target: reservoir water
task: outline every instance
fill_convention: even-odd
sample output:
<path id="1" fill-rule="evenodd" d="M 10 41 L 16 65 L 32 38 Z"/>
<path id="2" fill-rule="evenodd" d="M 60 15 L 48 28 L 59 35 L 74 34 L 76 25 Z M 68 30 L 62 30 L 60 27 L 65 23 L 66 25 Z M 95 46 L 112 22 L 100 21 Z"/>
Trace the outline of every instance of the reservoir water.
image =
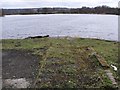
<path id="1" fill-rule="evenodd" d="M 2 38 L 5 39 L 16 39 L 25 38 L 31 36 L 35 36 L 50 35 L 51 37 L 62 36 L 80 37 L 87 38 L 95 38 L 109 40 L 113 40 L 117 41 L 118 39 L 118 16 L 116 15 L 106 15 L 88 14 L 41 14 L 39 15 L 8 15 L 4 17 L 0 17 L 2 20 Z"/>

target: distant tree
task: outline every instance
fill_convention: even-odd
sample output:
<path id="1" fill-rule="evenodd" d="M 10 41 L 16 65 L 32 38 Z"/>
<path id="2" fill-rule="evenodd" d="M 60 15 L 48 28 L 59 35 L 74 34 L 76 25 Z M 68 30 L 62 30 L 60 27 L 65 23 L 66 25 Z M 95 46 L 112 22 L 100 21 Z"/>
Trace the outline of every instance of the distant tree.
<path id="1" fill-rule="evenodd" d="M 114 14 L 119 15 L 119 13 L 120 9 L 116 8 L 112 8 L 108 6 L 104 5 L 103 6 L 99 6 L 92 8 L 84 6 L 85 7 L 79 8 L 45 8 L 47 7 L 43 8 L 36 8 L 22 9 L 3 9 L 3 13 L 6 15 L 15 14 L 34 14 L 38 13 L 39 15 L 39 13 L 44 14 L 50 14 L 53 13 L 51 14 L 62 13 L 69 13 L 73 14 L 71 13 L 75 14 L 73 13 L 78 14 L 92 14 L 90 13 L 99 14 Z"/>

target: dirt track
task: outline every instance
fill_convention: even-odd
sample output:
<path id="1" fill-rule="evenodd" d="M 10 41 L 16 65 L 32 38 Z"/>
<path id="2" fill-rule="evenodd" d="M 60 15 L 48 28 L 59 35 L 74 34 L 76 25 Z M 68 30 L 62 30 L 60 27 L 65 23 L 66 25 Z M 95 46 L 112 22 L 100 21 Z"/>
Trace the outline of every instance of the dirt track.
<path id="1" fill-rule="evenodd" d="M 15 88 L 15 87 L 22 88 L 22 87 L 19 86 L 21 85 L 16 86 L 18 85 L 15 86 L 11 84 L 14 84 L 13 81 L 16 83 L 15 79 L 16 80 L 19 81 L 23 80 L 23 81 L 27 80 L 26 81 L 25 83 L 22 84 L 25 84 L 27 82 L 29 83 L 29 86 L 29 87 L 33 87 L 32 84 L 34 81 L 38 72 L 39 63 L 40 59 L 39 57 L 32 54 L 31 53 L 30 51 L 26 51 L 22 50 L 19 51 L 15 50 L 3 50 L 2 53 L 2 69 L 3 87 L 11 87 Z M 28 86 L 24 86 L 23 88 L 26 87 L 28 87 Z"/>

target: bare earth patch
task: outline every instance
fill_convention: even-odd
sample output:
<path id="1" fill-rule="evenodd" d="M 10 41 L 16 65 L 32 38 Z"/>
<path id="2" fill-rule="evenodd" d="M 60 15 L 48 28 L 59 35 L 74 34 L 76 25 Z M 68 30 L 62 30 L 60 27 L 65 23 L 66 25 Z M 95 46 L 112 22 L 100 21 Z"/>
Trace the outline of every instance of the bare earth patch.
<path id="1" fill-rule="evenodd" d="M 2 64 L 2 68 L 3 88 L 22 88 L 33 87 L 32 84 L 34 82 L 37 72 L 38 72 L 39 62 L 40 59 L 36 56 L 31 54 L 31 52 L 30 51 L 14 50 L 3 50 Z"/>

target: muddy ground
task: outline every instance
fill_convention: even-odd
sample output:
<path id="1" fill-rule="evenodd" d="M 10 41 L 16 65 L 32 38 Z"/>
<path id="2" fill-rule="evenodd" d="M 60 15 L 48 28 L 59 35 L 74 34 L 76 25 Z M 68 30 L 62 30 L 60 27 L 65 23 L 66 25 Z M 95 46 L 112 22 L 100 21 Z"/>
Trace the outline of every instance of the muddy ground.
<path id="1" fill-rule="evenodd" d="M 19 50 L 3 50 L 2 53 L 2 72 L 3 84 L 3 88 L 7 88 L 11 87 L 16 88 L 21 88 L 34 87 L 33 84 L 36 76 L 38 72 L 38 70 L 40 59 L 39 57 L 32 54 L 31 53 L 33 52 L 21 50 L 17 51 Z"/>

